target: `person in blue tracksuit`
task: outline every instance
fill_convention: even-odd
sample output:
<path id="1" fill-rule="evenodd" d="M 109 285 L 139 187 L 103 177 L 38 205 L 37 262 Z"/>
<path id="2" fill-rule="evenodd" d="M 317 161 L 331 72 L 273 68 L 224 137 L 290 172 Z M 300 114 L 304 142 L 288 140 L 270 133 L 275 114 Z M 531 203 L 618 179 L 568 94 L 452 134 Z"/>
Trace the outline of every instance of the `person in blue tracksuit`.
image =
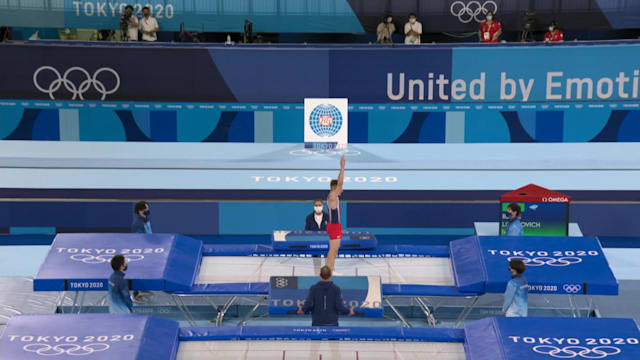
<path id="1" fill-rule="evenodd" d="M 504 296 L 503 311 L 507 317 L 528 317 L 528 290 L 529 288 L 527 280 L 523 274 L 525 272 L 526 266 L 524 262 L 520 259 L 512 259 L 509 263 L 509 271 L 511 272 L 512 278 L 508 283 Z"/>
<path id="2" fill-rule="evenodd" d="M 331 281 L 332 272 L 330 267 L 326 265 L 322 267 L 320 272 L 321 280 L 310 288 L 308 296 L 303 306 L 299 306 L 298 314 L 302 315 L 310 311 L 312 314 L 312 326 L 338 326 L 338 317 L 340 313 L 353 316 L 354 312 L 353 308 L 346 310 L 340 288 Z"/>
<path id="3" fill-rule="evenodd" d="M 506 236 L 523 236 L 523 228 L 521 222 L 521 209 L 519 204 L 515 203 L 510 203 L 507 208 L 508 218 L 508 224 L 506 234 Z"/>
<path id="4" fill-rule="evenodd" d="M 150 220 L 150 208 L 149 204 L 145 201 L 140 201 L 135 204 L 134 208 L 134 212 L 133 221 L 131 227 L 132 233 L 152 233 L 151 225 Z"/>
<path id="5" fill-rule="evenodd" d="M 132 223 L 131 228 L 132 233 L 140 233 L 151 234 L 152 232 L 151 224 L 150 219 L 150 208 L 149 204 L 145 201 L 138 201 L 134 206 L 134 214 Z M 146 292 L 133 291 L 133 299 L 138 303 L 143 303 L 148 301 L 149 299 L 142 295 L 151 295 L 150 293 Z"/>
<path id="6" fill-rule="evenodd" d="M 109 313 L 133 313 L 133 304 L 129 292 L 127 281 L 124 277 L 127 269 L 127 265 L 124 256 L 120 255 L 116 255 L 111 260 L 111 266 L 114 271 L 109 280 L 109 285 L 108 289 L 109 293 Z"/>

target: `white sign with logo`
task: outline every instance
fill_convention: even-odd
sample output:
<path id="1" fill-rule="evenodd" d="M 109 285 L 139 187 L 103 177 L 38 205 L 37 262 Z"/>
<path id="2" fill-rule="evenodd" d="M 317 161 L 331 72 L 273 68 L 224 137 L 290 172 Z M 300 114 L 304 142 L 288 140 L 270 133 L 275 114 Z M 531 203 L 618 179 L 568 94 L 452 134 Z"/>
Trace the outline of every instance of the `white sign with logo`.
<path id="1" fill-rule="evenodd" d="M 348 142 L 348 99 L 344 98 L 306 98 L 304 101 L 304 143 L 336 143 L 339 145 L 346 145 Z"/>

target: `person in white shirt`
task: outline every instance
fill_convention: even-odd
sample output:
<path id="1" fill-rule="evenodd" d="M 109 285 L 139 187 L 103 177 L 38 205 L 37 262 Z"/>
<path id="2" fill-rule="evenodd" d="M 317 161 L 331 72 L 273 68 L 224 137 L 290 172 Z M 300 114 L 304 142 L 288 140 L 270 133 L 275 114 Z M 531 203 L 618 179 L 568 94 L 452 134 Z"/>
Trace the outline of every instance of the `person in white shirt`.
<path id="1" fill-rule="evenodd" d="M 122 22 L 126 22 L 127 26 L 127 41 L 138 41 L 138 34 L 139 22 L 137 16 L 133 13 L 134 9 L 132 5 L 127 5 L 123 14 L 122 15 Z"/>
<path id="2" fill-rule="evenodd" d="M 147 6 L 142 9 L 143 13 L 143 17 L 140 21 L 140 27 L 142 34 L 142 40 L 152 42 L 157 40 L 157 33 L 159 30 L 158 22 L 154 17 L 150 16 L 150 10 Z"/>
<path id="3" fill-rule="evenodd" d="M 405 44 L 421 44 L 422 24 L 417 21 L 417 16 L 413 13 L 409 13 L 409 22 L 406 23 L 404 27 L 405 39 Z"/>

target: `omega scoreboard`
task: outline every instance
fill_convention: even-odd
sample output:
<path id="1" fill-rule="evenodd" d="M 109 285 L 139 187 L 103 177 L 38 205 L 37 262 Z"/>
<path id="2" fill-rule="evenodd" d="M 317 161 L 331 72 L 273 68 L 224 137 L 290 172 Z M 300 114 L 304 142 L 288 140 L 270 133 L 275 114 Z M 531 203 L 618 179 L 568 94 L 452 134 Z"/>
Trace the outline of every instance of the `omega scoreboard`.
<path id="1" fill-rule="evenodd" d="M 512 203 L 516 203 L 520 205 L 521 211 L 521 221 L 523 228 L 523 234 L 526 236 L 568 236 L 569 213 L 570 197 L 567 195 L 531 184 L 500 196 L 500 205 L 499 234 L 502 236 L 506 234 L 508 223 L 508 219 L 507 206 Z"/>

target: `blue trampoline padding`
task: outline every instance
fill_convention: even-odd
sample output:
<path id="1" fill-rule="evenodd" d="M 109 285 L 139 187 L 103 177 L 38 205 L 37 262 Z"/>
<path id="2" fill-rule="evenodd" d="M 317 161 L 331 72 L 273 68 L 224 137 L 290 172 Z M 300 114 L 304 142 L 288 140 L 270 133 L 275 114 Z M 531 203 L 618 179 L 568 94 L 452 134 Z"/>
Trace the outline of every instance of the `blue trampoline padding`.
<path id="1" fill-rule="evenodd" d="M 287 251 L 291 250 L 322 251 L 327 251 L 329 248 L 329 237 L 327 231 L 282 231 L 278 230 L 273 232 L 272 237 L 272 243 L 274 250 Z M 373 233 L 369 232 L 359 232 L 343 231 L 340 246 L 341 250 L 351 249 L 354 250 L 364 250 L 375 249 L 377 246 L 377 240 Z"/>
<path id="2" fill-rule="evenodd" d="M 631 319 L 575 318 L 533 318 L 490 318 L 468 323 L 464 325 L 465 339 L 465 349 L 467 360 L 501 360 L 520 359 L 535 360 L 565 358 L 583 359 L 588 358 L 640 359 L 640 331 L 635 321 Z"/>
<path id="3" fill-rule="evenodd" d="M 379 277 L 375 276 L 335 276 L 331 279 L 334 284 L 341 288 L 342 295 L 347 309 L 353 306 L 355 311 L 366 317 L 383 317 L 381 281 Z M 309 293 L 309 289 L 321 280 L 316 276 L 274 276 L 270 278 L 269 299 L 269 315 L 282 315 L 294 313 L 298 308 L 298 304 L 303 305 Z"/>
<path id="4" fill-rule="evenodd" d="M 508 270 L 509 259 L 520 258 L 527 264 L 525 275 L 529 284 L 531 293 L 618 295 L 618 284 L 601 247 L 599 240 L 594 237 L 500 237 L 496 236 L 484 237 L 473 236 L 467 238 L 450 242 L 451 258 L 456 284 L 462 292 L 469 291 L 493 293 L 503 293 L 511 276 Z"/>
<path id="5" fill-rule="evenodd" d="M 408 328 L 386 327 L 270 327 L 252 326 L 250 327 L 203 327 L 181 328 L 179 336 L 180 341 L 251 340 L 340 340 L 367 341 L 409 341 L 432 342 L 464 342 L 464 330 L 460 329 L 434 328 Z"/>
<path id="6" fill-rule="evenodd" d="M 34 291 L 74 291 L 108 290 L 107 280 L 113 272 L 109 263 L 110 259 L 116 254 L 124 254 L 129 264 L 125 279 L 130 280 L 130 288 L 136 290 L 190 290 L 201 262 L 202 242 L 182 235 L 164 234 L 115 234 L 101 233 L 99 234 L 58 234 L 55 238 L 48 255 L 34 279 Z"/>
<path id="7" fill-rule="evenodd" d="M 269 283 L 265 282 L 258 282 L 254 283 L 230 283 L 208 284 L 196 284 L 188 291 L 181 290 L 171 292 L 180 295 L 180 294 L 187 295 L 264 295 L 268 295 L 269 291 Z"/>
<path id="8" fill-rule="evenodd" d="M 199 272 L 199 268 L 202 262 L 202 241 L 180 235 L 176 235 L 164 274 L 165 285 L 164 291 L 184 290 L 188 290 L 195 282 Z"/>
<path id="9" fill-rule="evenodd" d="M 449 246 L 411 245 L 380 245 L 374 250 L 359 251 L 347 250 L 340 250 L 339 256 L 356 257 L 449 257 Z M 318 255 L 319 252 L 290 250 L 284 252 L 275 250 L 272 246 L 257 244 L 221 244 L 217 245 L 204 245 L 203 250 L 203 256 L 306 256 Z"/>
<path id="10" fill-rule="evenodd" d="M 458 288 L 454 286 L 425 285 L 407 284 L 383 284 L 382 287 L 383 295 L 406 296 L 435 296 L 458 297 L 479 296 L 483 293 L 463 292 Z"/>
<path id="11" fill-rule="evenodd" d="M 270 284 L 258 282 L 256 283 L 234 283 L 212 284 L 197 284 L 187 291 L 173 291 L 174 294 L 183 295 L 268 295 Z M 382 291 L 383 295 L 403 296 L 436 296 L 459 297 L 478 296 L 483 293 L 465 292 L 460 291 L 457 287 L 453 286 L 423 285 L 405 284 L 382 284 Z"/>
<path id="12" fill-rule="evenodd" d="M 99 360 L 137 360 L 176 359 L 179 327 L 177 322 L 150 316 L 131 314 L 124 315 L 102 314 L 50 314 L 46 315 L 17 315 L 10 319 L 0 340 L 0 353 L 2 359 L 23 360 L 33 360 L 51 357 L 59 359 L 89 358 Z"/>
<path id="13" fill-rule="evenodd" d="M 470 237 L 462 239 L 451 241 L 449 246 L 450 250 L 450 256 L 455 285 L 461 290 L 459 291 L 480 292 L 485 292 L 485 283 L 487 278 L 486 271 L 476 237 Z"/>

